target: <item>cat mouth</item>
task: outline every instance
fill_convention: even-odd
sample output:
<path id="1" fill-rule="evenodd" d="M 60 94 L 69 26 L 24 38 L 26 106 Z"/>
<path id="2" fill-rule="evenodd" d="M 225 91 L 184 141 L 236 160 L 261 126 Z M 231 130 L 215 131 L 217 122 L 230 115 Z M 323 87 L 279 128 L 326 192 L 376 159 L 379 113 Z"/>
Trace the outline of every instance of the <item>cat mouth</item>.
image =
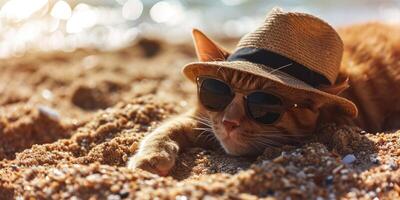
<path id="1" fill-rule="evenodd" d="M 252 155 L 256 155 L 260 153 L 260 150 L 244 142 L 246 138 L 243 138 L 238 135 L 235 136 L 234 134 L 240 134 L 240 132 L 236 131 L 238 132 L 229 133 L 231 134 L 226 133 L 225 137 L 219 139 L 226 153 L 230 155 L 237 156 Z"/>
<path id="2" fill-rule="evenodd" d="M 222 142 L 222 145 L 226 153 L 230 155 L 239 156 L 246 155 L 248 153 L 248 149 L 247 145 L 242 144 L 235 141 L 229 140 Z"/>
<path id="3" fill-rule="evenodd" d="M 223 134 L 220 135 L 222 135 L 221 140 L 226 141 L 230 141 L 234 140 L 235 141 L 239 140 L 238 134 L 239 135 L 241 134 L 239 130 L 235 130 L 229 131 L 223 130 Z"/>
<path id="4" fill-rule="evenodd" d="M 240 136 L 239 138 L 240 131 L 234 130 L 230 132 L 225 132 L 224 137 L 220 139 L 223 141 L 223 142 L 233 146 L 237 146 L 241 148 L 247 147 L 247 145 L 246 144 L 242 142 L 242 138 Z"/>

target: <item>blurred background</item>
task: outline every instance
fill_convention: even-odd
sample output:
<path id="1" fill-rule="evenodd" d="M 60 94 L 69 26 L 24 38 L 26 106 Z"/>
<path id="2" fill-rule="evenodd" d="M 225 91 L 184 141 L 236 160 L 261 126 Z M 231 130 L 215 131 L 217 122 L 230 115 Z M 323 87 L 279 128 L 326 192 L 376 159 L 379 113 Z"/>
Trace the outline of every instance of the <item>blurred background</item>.
<path id="1" fill-rule="evenodd" d="M 288 11 L 304 11 L 320 16 L 336 27 L 365 21 L 378 20 L 390 23 L 400 23 L 400 0 L 354 0 L 350 1 L 344 0 L 331 1 L 303 0 L 282 0 L 278 1 L 268 0 L 131 0 L 15 0 L 0 0 L 0 58 L 5 58 L 11 56 L 22 56 L 28 50 L 50 51 L 55 50 L 61 50 L 69 52 L 81 47 L 98 48 L 104 50 L 111 50 L 130 45 L 142 36 L 163 38 L 172 43 L 181 43 L 189 40 L 191 28 L 198 27 L 214 37 L 235 38 L 240 36 L 257 26 L 271 8 L 278 6 Z"/>

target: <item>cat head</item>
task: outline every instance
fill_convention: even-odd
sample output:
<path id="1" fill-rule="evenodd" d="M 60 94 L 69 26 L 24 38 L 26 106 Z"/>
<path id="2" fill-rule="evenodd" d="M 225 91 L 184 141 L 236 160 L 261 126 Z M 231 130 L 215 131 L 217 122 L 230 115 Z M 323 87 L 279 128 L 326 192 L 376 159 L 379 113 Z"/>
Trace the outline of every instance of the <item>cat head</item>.
<path id="1" fill-rule="evenodd" d="M 286 144 L 297 143 L 302 140 L 315 130 L 321 107 L 323 107 L 325 102 L 321 100 L 312 98 L 306 93 L 298 92 L 294 92 L 293 89 L 283 87 L 268 79 L 233 69 L 221 69 L 215 77 L 223 81 L 234 88 L 244 91 L 251 91 L 258 90 L 267 91 L 279 95 L 284 101 L 293 102 L 300 106 L 287 110 L 276 123 L 269 125 L 260 124 L 251 119 L 246 112 L 244 101 L 243 94 L 237 92 L 231 103 L 222 112 L 213 112 L 206 109 L 199 103 L 202 113 L 207 120 L 215 136 L 226 152 L 233 155 L 238 155 L 257 154 L 263 151 L 266 147 L 275 146 L 280 146 Z M 203 62 L 212 61 L 223 61 L 227 59 L 229 55 L 228 51 L 221 48 L 214 42 L 198 30 L 193 30 L 193 36 L 198 60 Z M 347 82 L 335 86 L 323 88 L 323 90 L 332 94 L 338 94 L 347 87 Z"/>

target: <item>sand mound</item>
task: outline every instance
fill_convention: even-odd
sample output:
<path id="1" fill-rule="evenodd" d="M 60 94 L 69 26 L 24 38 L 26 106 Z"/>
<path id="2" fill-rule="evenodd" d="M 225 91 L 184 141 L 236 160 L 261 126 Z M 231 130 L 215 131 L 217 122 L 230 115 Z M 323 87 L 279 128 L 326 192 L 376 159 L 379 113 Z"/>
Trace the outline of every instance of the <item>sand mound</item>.
<path id="1" fill-rule="evenodd" d="M 157 176 L 141 170 L 129 170 L 124 167 L 129 156 L 135 152 L 141 138 L 155 128 L 159 122 L 175 113 L 174 106 L 159 101 L 150 96 L 138 98 L 126 103 L 119 103 L 113 108 L 98 112 L 90 122 L 76 131 L 70 139 L 62 139 L 50 144 L 36 145 L 16 155 L 15 160 L 3 160 L 0 172 L 1 182 L 0 189 L 2 199 L 21 197 L 33 197 L 41 199 L 78 198 L 120 199 L 129 198 L 151 199 L 155 197 L 166 198 L 202 198 L 206 197 L 229 198 L 252 198 L 273 196 L 281 198 L 289 195 L 294 198 L 315 198 L 319 196 L 332 198 L 345 197 L 395 197 L 399 191 L 400 170 L 398 166 L 400 139 L 400 132 L 389 134 L 369 135 L 361 135 L 358 129 L 347 127 L 340 128 L 332 126 L 325 127 L 320 132 L 322 138 L 330 137 L 335 145 L 328 143 L 324 145 L 322 140 L 299 147 L 283 147 L 279 149 L 267 149 L 264 154 L 257 158 L 229 157 L 222 152 L 200 149 L 190 149 L 184 152 L 179 159 L 171 177 L 166 178 Z M 341 160 L 347 153 L 354 154 L 356 161 L 350 165 L 343 164 Z"/>
<path id="2" fill-rule="evenodd" d="M 42 144 L 51 142 L 61 138 L 65 138 L 70 136 L 70 129 L 73 127 L 68 127 L 60 123 L 57 115 L 52 112 L 49 108 L 42 106 L 37 107 L 27 106 L 16 106 L 1 110 L 0 117 L 0 137 L 2 138 L 0 141 L 0 160 L 5 158 L 7 159 L 11 159 L 15 157 L 15 153 L 30 147 L 34 144 Z"/>
<path id="3" fill-rule="evenodd" d="M 152 40 L 141 40 L 134 46 L 110 52 L 81 49 L 71 53 L 56 52 L 35 54 L 5 60 L 1 63 L 0 84 L 0 160 L 0 199 L 153 199 L 157 197 L 164 199 L 253 199 L 273 197 L 283 199 L 289 196 L 293 199 L 340 198 L 400 198 L 400 131 L 383 134 L 368 134 L 355 127 L 328 125 L 322 126 L 311 142 L 303 146 L 288 146 L 267 149 L 258 157 L 231 157 L 221 151 L 196 148 L 184 150 L 179 157 L 170 177 L 160 177 L 141 170 L 130 170 L 125 167 L 128 157 L 134 154 L 142 137 L 150 132 L 164 120 L 182 112 L 190 106 L 195 96 L 195 87 L 180 75 L 180 69 L 186 63 L 194 60 L 194 51 L 188 45 L 170 45 Z"/>

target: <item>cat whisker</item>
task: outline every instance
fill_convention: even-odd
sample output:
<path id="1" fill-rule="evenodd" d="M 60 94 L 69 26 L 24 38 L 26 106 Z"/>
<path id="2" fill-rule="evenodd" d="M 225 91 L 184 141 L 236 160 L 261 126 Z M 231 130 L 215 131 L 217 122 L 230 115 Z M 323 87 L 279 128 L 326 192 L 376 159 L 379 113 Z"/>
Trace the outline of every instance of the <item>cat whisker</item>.
<path id="1" fill-rule="evenodd" d="M 290 66 L 294 64 L 293 63 L 289 63 L 289 64 L 284 65 L 275 69 L 270 72 L 269 72 L 272 76 L 273 73 L 285 68 Z"/>
<path id="2" fill-rule="evenodd" d="M 213 132 L 213 130 L 209 128 L 193 128 L 193 130 L 205 131 L 209 132 Z"/>
<path id="3" fill-rule="evenodd" d="M 212 131 L 212 128 L 206 127 L 195 127 L 197 128 L 193 128 L 193 130 L 205 130 Z"/>
<path id="4" fill-rule="evenodd" d="M 268 137 L 275 137 L 290 138 L 303 138 L 308 136 L 306 135 L 268 135 Z"/>
<path id="5" fill-rule="evenodd" d="M 270 137 L 267 136 L 269 135 L 259 135 L 255 137 L 250 138 L 254 140 L 255 139 L 258 141 L 262 140 L 266 140 L 274 142 L 275 139 L 278 139 L 275 137 L 276 138 Z"/>
<path id="6" fill-rule="evenodd" d="M 286 134 L 270 134 L 270 132 L 266 133 L 268 134 L 254 134 L 252 135 L 258 136 L 273 137 L 304 137 L 307 135 L 302 135 Z"/>
<path id="7" fill-rule="evenodd" d="M 206 121 L 206 122 L 211 120 L 207 119 L 209 118 L 198 116 L 192 116 L 192 118 L 197 120 Z"/>
<path id="8" fill-rule="evenodd" d="M 218 147 L 219 151 L 220 150 L 224 152 L 225 152 L 225 150 L 220 144 Z"/>
<path id="9" fill-rule="evenodd" d="M 212 142 L 217 141 L 214 135 L 213 134 L 209 134 L 206 138 L 206 142 Z"/>
<path id="10" fill-rule="evenodd" d="M 205 130 L 201 132 L 196 138 L 195 143 L 197 143 L 199 139 L 200 139 L 205 136 L 207 138 L 205 139 L 206 141 L 208 136 L 209 137 L 208 135 L 211 135 L 208 133 L 211 133 L 207 130 Z"/>
<path id="11" fill-rule="evenodd" d="M 211 128 L 211 126 L 210 122 L 207 122 L 195 119 L 196 121 L 197 122 L 209 128 Z"/>
<path id="12" fill-rule="evenodd" d="M 273 137 L 259 137 L 258 140 L 266 140 L 273 141 L 279 146 L 283 145 L 284 144 L 293 144 L 293 143 L 297 144 L 307 138 L 305 137 L 290 137 L 280 136 L 277 136 Z"/>
<path id="13" fill-rule="evenodd" d="M 198 116 L 192 116 L 192 118 L 198 121 L 202 121 L 200 122 L 211 124 L 211 120 L 207 119 L 209 118 Z"/>
<path id="14" fill-rule="evenodd" d="M 197 142 L 201 139 L 202 139 L 204 143 L 218 142 L 218 141 L 212 133 L 208 131 L 204 131 L 196 137 L 196 142 Z"/>
<path id="15" fill-rule="evenodd" d="M 257 134 L 272 133 L 283 133 L 283 131 L 277 130 L 269 130 L 267 131 L 262 131 L 256 132 L 253 134 Z"/>
<path id="16" fill-rule="evenodd" d="M 254 143 L 253 144 L 252 142 L 248 144 L 257 151 L 261 151 L 263 148 L 259 146 Z"/>
<path id="17" fill-rule="evenodd" d="M 205 114 L 201 113 L 200 112 L 198 116 L 193 116 L 191 117 L 202 119 L 207 119 L 208 121 L 208 118 Z"/>
<path id="18" fill-rule="evenodd" d="M 263 138 L 263 140 L 253 140 L 254 143 L 257 143 L 263 145 L 264 147 L 268 146 L 266 147 L 273 147 L 282 146 L 282 143 L 272 140 L 271 140 L 267 138 Z"/>
<path id="19" fill-rule="evenodd" d="M 203 136 L 203 134 L 207 133 L 207 130 L 205 130 L 201 132 L 197 137 L 199 137 Z"/>
<path id="20" fill-rule="evenodd" d="M 280 139 L 288 141 L 295 141 L 302 138 L 304 138 L 307 136 L 302 136 L 296 135 L 298 136 L 284 135 L 256 135 L 258 136 L 249 137 L 252 138 L 262 139 L 275 140 L 280 140 Z"/>
<path id="21" fill-rule="evenodd" d="M 281 131 L 270 131 L 266 132 L 263 132 L 249 133 L 245 135 L 249 137 L 254 137 L 254 136 L 258 137 L 258 136 L 273 135 L 283 135 Z"/>
<path id="22" fill-rule="evenodd" d="M 307 136 L 306 134 L 287 134 L 283 131 L 277 130 L 269 130 L 267 131 L 262 131 L 253 133 L 250 135 L 261 135 L 278 136 L 283 136 L 292 137 Z M 305 130 L 298 129 L 298 131 L 302 131 L 304 132 Z"/>
<path id="23" fill-rule="evenodd" d="M 256 149 L 257 150 L 265 149 L 267 147 L 271 147 L 272 145 L 261 142 L 251 142 L 252 145 L 250 146 L 254 146 Z"/>

